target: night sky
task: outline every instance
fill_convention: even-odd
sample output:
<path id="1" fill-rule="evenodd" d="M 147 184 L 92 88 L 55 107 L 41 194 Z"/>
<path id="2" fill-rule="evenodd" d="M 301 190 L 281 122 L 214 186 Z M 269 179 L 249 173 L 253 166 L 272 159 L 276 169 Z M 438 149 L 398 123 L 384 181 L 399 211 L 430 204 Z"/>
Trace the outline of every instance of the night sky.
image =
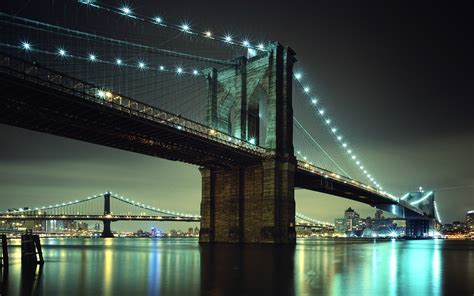
<path id="1" fill-rule="evenodd" d="M 312 87 L 325 99 L 324 103 L 384 187 L 398 194 L 417 190 L 419 186 L 435 191 L 443 223 L 463 219 L 466 211 L 474 209 L 474 95 L 472 16 L 474 10 L 470 1 L 440 4 L 429 1 L 356 1 L 233 1 L 163 1 L 137 1 L 129 2 L 137 12 L 159 11 L 169 21 L 190 20 L 194 28 L 214 28 L 218 31 L 232 30 L 236 35 L 276 41 L 293 48 L 297 54 L 298 65 L 314 83 Z M 152 205 L 184 212 L 198 213 L 200 200 L 200 175 L 197 167 L 10 127 L 0 124 L 0 208 L 43 205 L 76 199 L 107 190 L 113 191 Z M 309 216 L 331 222 L 350 205 L 364 216 L 373 215 L 374 209 L 366 205 L 337 197 L 297 189 L 296 194 L 297 210 Z M 15 3 L 18 15 L 33 18 L 30 1 L 5 1 Z M 63 1 L 42 1 L 43 12 Z M 69 6 L 78 5 L 73 1 L 67 1 Z M 184 230 L 188 225 L 176 225 Z M 167 224 L 163 228 L 176 226 Z"/>

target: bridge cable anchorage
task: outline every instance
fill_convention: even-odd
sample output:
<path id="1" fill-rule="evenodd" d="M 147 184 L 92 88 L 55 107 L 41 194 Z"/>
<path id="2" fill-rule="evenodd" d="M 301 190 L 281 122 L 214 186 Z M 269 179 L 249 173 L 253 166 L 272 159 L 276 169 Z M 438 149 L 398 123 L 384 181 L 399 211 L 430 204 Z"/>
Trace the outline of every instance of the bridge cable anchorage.
<path id="1" fill-rule="evenodd" d="M 128 5 L 124 5 L 118 8 L 113 6 L 100 5 L 95 2 L 97 1 L 89 0 L 78 0 L 79 3 L 101 10 L 130 18 L 134 20 L 143 22 L 164 28 L 180 32 L 186 34 L 191 35 L 218 42 L 224 45 L 229 45 L 241 47 L 249 50 L 265 52 L 269 52 L 268 46 L 261 42 L 256 45 L 252 45 L 249 39 L 245 38 L 239 42 L 234 40 L 234 37 L 228 33 L 218 37 L 214 36 L 212 32 L 208 30 L 202 31 L 197 31 L 193 30 L 188 22 L 184 22 L 178 25 L 165 22 L 161 16 L 149 17 L 134 13 L 132 8 Z M 267 42 L 269 45 L 271 42 Z"/>
<path id="2" fill-rule="evenodd" d="M 329 117 L 325 116 L 325 111 L 320 105 L 318 101 L 317 96 L 312 95 L 310 87 L 303 84 L 303 74 L 300 72 L 295 72 L 294 77 L 297 82 L 297 84 L 302 91 L 304 96 L 306 97 L 317 112 L 323 122 L 327 127 L 330 133 L 334 135 L 334 138 L 338 144 L 342 147 L 343 151 L 347 153 L 354 162 L 357 168 L 361 170 L 371 183 L 373 183 L 377 188 L 377 189 L 383 192 L 383 188 L 367 170 L 359 159 L 354 153 L 346 141 L 343 141 L 343 136 L 339 133 L 337 129 Z"/>
<path id="3" fill-rule="evenodd" d="M 0 17 L 3 17 L 26 23 L 22 24 L 1 20 L 0 23 L 4 23 L 33 30 L 49 32 L 50 33 L 64 35 L 65 33 L 67 37 L 84 38 L 88 40 L 93 39 L 107 44 L 116 44 L 124 46 L 137 48 L 142 50 L 146 50 L 151 53 L 159 54 L 171 57 L 175 57 L 209 63 L 224 65 L 237 65 L 237 63 L 235 62 L 211 58 L 194 55 L 171 50 L 154 47 L 122 40 L 112 38 L 93 34 L 72 29 L 58 26 L 34 20 L 11 15 L 1 12 L 0 13 Z M 44 28 L 39 28 L 27 25 L 30 24 L 43 27 Z M 75 37 L 69 34 L 75 34 Z M 57 29 L 57 32 L 53 31 Z"/>

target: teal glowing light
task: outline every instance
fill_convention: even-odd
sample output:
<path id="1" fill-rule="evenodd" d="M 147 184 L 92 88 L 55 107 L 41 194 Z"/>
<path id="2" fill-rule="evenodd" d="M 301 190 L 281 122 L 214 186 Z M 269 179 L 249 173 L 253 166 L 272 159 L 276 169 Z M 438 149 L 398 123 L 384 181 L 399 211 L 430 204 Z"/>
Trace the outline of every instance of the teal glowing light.
<path id="1" fill-rule="evenodd" d="M 67 53 L 64 49 L 60 48 L 58 50 L 58 55 L 62 57 L 66 56 Z"/>
<path id="2" fill-rule="evenodd" d="M 194 71 L 193 69 L 193 75 L 198 75 L 199 73 L 199 71 L 195 69 Z"/>
<path id="3" fill-rule="evenodd" d="M 145 64 L 144 62 L 138 62 L 138 66 L 140 69 L 144 69 L 146 65 Z"/>
<path id="4" fill-rule="evenodd" d="M 190 28 L 189 24 L 185 23 L 183 23 L 180 27 L 183 32 L 188 33 L 189 33 L 190 29 Z"/>
<path id="5" fill-rule="evenodd" d="M 130 7 L 128 6 L 124 6 L 120 8 L 120 10 L 123 14 L 128 16 L 129 15 L 133 12 L 132 11 Z"/>
<path id="6" fill-rule="evenodd" d="M 96 55 L 92 54 L 89 54 L 89 57 L 88 57 L 90 61 L 94 62 L 94 60 L 95 62 L 97 58 Z"/>
<path id="7" fill-rule="evenodd" d="M 232 41 L 232 36 L 231 35 L 227 35 L 224 37 L 224 41 L 228 43 L 231 43 Z"/>
<path id="8" fill-rule="evenodd" d="M 161 17 L 157 16 L 153 18 L 153 19 L 156 24 L 160 24 L 164 21 L 163 20 Z"/>
<path id="9" fill-rule="evenodd" d="M 265 48 L 264 44 L 260 43 L 261 44 L 258 44 L 257 48 L 260 50 L 264 50 Z"/>
<path id="10" fill-rule="evenodd" d="M 429 192 L 420 199 L 416 201 L 410 203 L 411 205 L 415 205 L 425 200 L 434 193 L 431 191 Z"/>
<path id="11" fill-rule="evenodd" d="M 21 45 L 22 49 L 27 50 L 25 51 L 30 51 L 32 48 L 31 44 L 27 42 L 22 42 Z"/>
<path id="12" fill-rule="evenodd" d="M 176 69 L 176 73 L 178 74 L 182 74 L 183 72 L 183 68 L 179 67 Z"/>
<path id="13" fill-rule="evenodd" d="M 242 43 L 243 46 L 248 47 L 250 46 L 250 44 L 248 40 L 244 40 Z"/>
<path id="14" fill-rule="evenodd" d="M 120 66 L 121 64 L 122 66 L 122 62 L 123 63 L 121 59 L 116 59 L 116 64 Z"/>
<path id="15" fill-rule="evenodd" d="M 255 138 L 251 138 L 249 141 L 250 144 L 255 145 L 256 143 L 256 139 Z"/>

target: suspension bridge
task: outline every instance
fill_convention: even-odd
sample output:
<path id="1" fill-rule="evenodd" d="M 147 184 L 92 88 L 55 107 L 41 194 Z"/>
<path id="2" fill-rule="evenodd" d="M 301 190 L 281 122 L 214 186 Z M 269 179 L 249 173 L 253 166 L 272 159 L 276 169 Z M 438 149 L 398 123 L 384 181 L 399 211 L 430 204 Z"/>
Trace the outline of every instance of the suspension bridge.
<path id="1" fill-rule="evenodd" d="M 144 208 L 149 215 L 113 215 L 107 210 L 91 218 L 105 221 L 142 219 L 197 221 L 201 223 L 200 242 L 295 243 L 295 188 L 301 188 L 359 201 L 390 212 L 399 217 L 410 219 L 430 219 L 440 221 L 434 198 L 415 200 L 400 198 L 384 189 L 362 157 L 324 107 L 324 100 L 314 91 L 297 62 L 295 51 L 276 42 L 254 42 L 247 38 L 240 39 L 228 33 L 215 34 L 208 30 L 195 29 L 188 23 L 167 22 L 162 17 L 137 14 L 132 7 L 110 5 L 89 0 L 80 0 L 74 8 L 76 15 L 93 19 L 89 24 L 102 24 L 113 19 L 117 30 L 107 32 L 68 20 L 61 24 L 0 12 L 2 31 L 0 43 L 0 123 L 198 166 L 203 177 L 200 216 L 173 215 L 159 210 Z M 135 32 L 138 23 L 142 31 Z M 59 205 L 65 209 L 70 205 Z"/>
<path id="2" fill-rule="evenodd" d="M 182 213 L 148 205 L 120 195 L 107 191 L 107 192 L 91 196 L 78 200 L 73 200 L 59 204 L 34 207 L 11 208 L 5 211 L 0 212 L 0 220 L 7 221 L 25 221 L 32 220 L 36 221 L 57 220 L 102 221 L 104 225 L 102 235 L 102 237 L 114 237 L 111 227 L 111 222 L 122 221 L 137 221 L 200 222 L 201 216 L 187 213 Z M 298 226 L 321 228 L 332 228 L 332 224 L 314 219 L 300 213 L 296 213 L 295 217 L 299 222 Z"/>

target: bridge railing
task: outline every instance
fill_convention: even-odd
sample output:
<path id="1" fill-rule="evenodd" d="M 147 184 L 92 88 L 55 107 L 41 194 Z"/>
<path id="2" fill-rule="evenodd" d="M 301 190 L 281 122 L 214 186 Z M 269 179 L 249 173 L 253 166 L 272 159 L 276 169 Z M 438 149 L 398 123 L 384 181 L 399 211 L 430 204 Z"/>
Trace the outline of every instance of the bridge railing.
<path id="1" fill-rule="evenodd" d="M 379 195 L 392 200 L 397 200 L 397 199 L 373 187 L 345 176 L 337 174 L 336 173 L 310 164 L 301 160 L 297 160 L 298 168 L 314 174 L 340 182 L 342 182 L 350 185 Z"/>
<path id="2" fill-rule="evenodd" d="M 67 93 L 83 99 L 104 105 L 131 115 L 147 119 L 161 124 L 165 124 L 178 130 L 190 133 L 231 147 L 240 149 L 252 154 L 260 156 L 273 153 L 272 151 L 237 138 L 194 121 L 182 117 L 178 115 L 115 93 L 114 92 L 66 75 L 44 67 L 37 63 L 26 61 L 0 52 L 0 71 L 8 74 L 12 76 Z"/>

